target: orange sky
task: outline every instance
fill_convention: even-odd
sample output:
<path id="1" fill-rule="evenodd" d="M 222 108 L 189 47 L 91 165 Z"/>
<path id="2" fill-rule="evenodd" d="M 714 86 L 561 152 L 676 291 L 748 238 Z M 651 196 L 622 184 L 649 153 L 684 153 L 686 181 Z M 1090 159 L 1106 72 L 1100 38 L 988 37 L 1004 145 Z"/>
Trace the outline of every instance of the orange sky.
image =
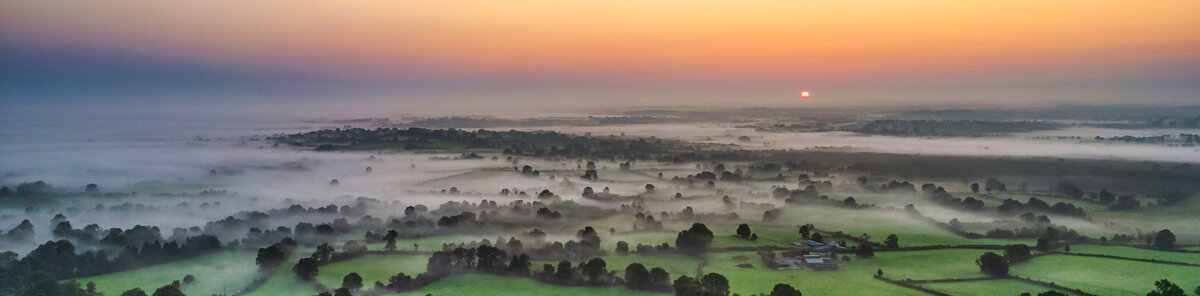
<path id="1" fill-rule="evenodd" d="M 3 1 L 0 35 L 17 42 L 75 48 L 130 52 L 170 59 L 184 59 L 268 68 L 345 73 L 355 76 L 420 75 L 448 78 L 508 77 L 559 77 L 638 82 L 736 82 L 846 84 L 846 80 L 927 81 L 976 75 L 990 79 L 1027 75 L 1060 75 L 1069 80 L 1110 79 L 1145 75 L 1164 65 L 1200 65 L 1200 1 L 959 1 L 619 1 L 422 1 L 364 0 L 322 1 Z"/>

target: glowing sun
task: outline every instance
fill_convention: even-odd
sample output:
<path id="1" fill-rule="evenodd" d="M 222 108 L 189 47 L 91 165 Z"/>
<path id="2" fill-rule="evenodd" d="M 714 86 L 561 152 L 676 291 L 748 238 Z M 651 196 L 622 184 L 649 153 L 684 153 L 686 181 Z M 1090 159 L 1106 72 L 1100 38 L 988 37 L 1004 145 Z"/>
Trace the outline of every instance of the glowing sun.
<path id="1" fill-rule="evenodd" d="M 800 92 L 800 96 L 802 99 L 806 99 L 810 97 L 810 93 L 807 91 L 802 91 Z"/>

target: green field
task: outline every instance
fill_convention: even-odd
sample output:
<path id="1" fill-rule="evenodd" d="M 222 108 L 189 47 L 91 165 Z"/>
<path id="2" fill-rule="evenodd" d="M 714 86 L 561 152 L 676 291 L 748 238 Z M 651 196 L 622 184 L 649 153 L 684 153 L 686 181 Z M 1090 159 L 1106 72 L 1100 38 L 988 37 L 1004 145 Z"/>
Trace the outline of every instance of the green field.
<path id="1" fill-rule="evenodd" d="M 557 286 L 538 282 L 529 278 L 509 277 L 491 275 L 471 274 L 465 274 L 448 277 L 433 283 L 417 291 L 394 295 L 420 296 L 430 294 L 438 296 L 471 296 L 475 295 L 500 296 L 544 295 L 551 296 L 567 296 L 594 295 L 598 296 L 613 295 L 667 295 L 627 289 L 621 286 L 607 287 L 571 287 Z"/>
<path id="2" fill-rule="evenodd" d="M 1200 196 L 1193 196 L 1174 205 L 1167 207 L 1158 206 L 1126 211 L 1099 211 L 1087 214 L 1094 220 L 1112 224 L 1114 230 L 1122 232 L 1134 232 L 1139 230 L 1156 231 L 1163 229 L 1169 229 L 1178 236 L 1178 243 L 1195 244 L 1200 238 L 1195 234 L 1200 232 L 1200 223 L 1195 223 L 1195 219 L 1191 219 L 1200 208 Z"/>
<path id="3" fill-rule="evenodd" d="M 704 269 L 705 273 L 715 272 L 724 275 L 730 282 L 732 292 L 744 295 L 756 295 L 760 293 L 769 293 L 774 286 L 779 283 L 791 284 L 805 295 L 844 295 L 851 294 L 874 295 L 927 295 L 918 291 L 894 285 L 874 279 L 875 265 L 867 260 L 858 260 L 842 265 L 839 271 L 786 270 L 778 271 L 764 267 L 755 252 L 724 252 L 707 254 L 708 262 Z M 752 264 L 752 268 L 741 268 L 738 264 Z M 743 256 L 748 259 L 744 260 L 733 259 Z"/>
<path id="4" fill-rule="evenodd" d="M 974 261 L 987 251 L 983 250 L 957 249 L 945 249 L 941 250 L 904 251 L 894 252 L 877 252 L 875 258 L 869 259 L 859 259 L 851 255 L 854 265 L 866 265 L 883 270 L 888 278 L 897 279 L 912 279 L 916 280 L 983 277 Z"/>
<path id="5" fill-rule="evenodd" d="M 140 288 L 149 293 L 176 280 L 182 280 L 184 276 L 190 274 L 196 277 L 196 281 L 182 286 L 183 293 L 194 295 L 231 294 L 249 284 L 258 274 L 258 268 L 254 262 L 255 253 L 226 251 L 186 260 L 126 271 L 79 279 L 75 280 L 85 286 L 87 282 L 94 282 L 98 290 L 106 295 L 118 295 L 129 289 Z"/>
<path id="6" fill-rule="evenodd" d="M 1025 292 L 1035 295 L 1052 289 L 1016 280 L 1010 279 L 1002 279 L 1000 280 L 992 280 L 961 282 L 946 283 L 926 284 L 920 286 L 951 295 L 1001 296 L 1014 296 Z"/>
<path id="7" fill-rule="evenodd" d="M 317 281 L 329 289 L 335 289 L 341 286 L 343 276 L 356 271 L 363 279 L 364 289 L 370 289 L 375 281 L 387 284 L 388 278 L 402 272 L 412 277 L 416 277 L 420 273 L 425 272 L 429 257 L 421 256 L 389 255 L 366 255 L 361 257 L 320 267 Z"/>
<path id="8" fill-rule="evenodd" d="M 1037 280 L 1056 283 L 1063 286 L 1080 289 L 1086 292 L 1101 295 L 1141 295 L 1151 290 L 1155 281 L 1166 278 L 1189 291 L 1200 284 L 1200 267 L 1181 266 L 1114 259 L 1061 255 L 1047 255 L 1011 267 L 1010 274 L 1028 277 Z"/>
<path id="9" fill-rule="evenodd" d="M 1144 259 L 1150 259 L 1166 261 L 1196 264 L 1200 264 L 1200 254 L 1196 253 L 1190 253 L 1150 250 L 1125 246 L 1076 245 L 1072 245 L 1070 253 L 1089 254 L 1099 254 L 1133 258 Z"/>

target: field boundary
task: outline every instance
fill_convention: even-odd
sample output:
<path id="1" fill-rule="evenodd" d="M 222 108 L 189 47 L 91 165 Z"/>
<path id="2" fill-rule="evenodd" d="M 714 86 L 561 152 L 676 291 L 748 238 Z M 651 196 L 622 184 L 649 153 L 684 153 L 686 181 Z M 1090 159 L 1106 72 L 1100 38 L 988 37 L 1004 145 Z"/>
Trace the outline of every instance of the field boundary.
<path id="1" fill-rule="evenodd" d="M 1051 282 L 1045 282 L 1036 280 L 1029 278 L 1024 278 L 1015 275 L 1011 275 L 1007 277 L 1017 280 L 1028 283 L 1053 289 L 1057 289 L 1062 290 L 1084 296 L 1098 296 L 1098 295 L 1085 292 L 1079 289 L 1065 287 Z"/>
<path id="2" fill-rule="evenodd" d="M 241 290 L 231 295 L 235 296 L 239 296 L 251 293 L 259 288 L 267 282 L 282 268 L 282 265 L 270 269 L 269 271 L 264 271 L 260 270 L 260 276 L 256 278 L 249 284 Z"/>
<path id="3" fill-rule="evenodd" d="M 1196 254 L 1200 254 L 1200 250 L 1172 249 L 1163 249 L 1155 248 L 1151 246 L 1138 244 L 1103 244 L 1091 242 L 1082 242 L 1078 243 L 1073 243 L 1073 245 L 1091 245 L 1109 247 L 1127 247 L 1139 249 L 1156 251 L 1167 252 L 1183 253 Z M 1196 247 L 1200 245 L 1184 244 L 1178 244 L 1174 247 L 1179 248 L 1183 248 Z"/>
<path id="4" fill-rule="evenodd" d="M 962 249 L 985 250 L 1001 250 L 1005 247 L 1002 245 L 978 244 L 973 244 L 969 245 L 938 245 L 920 246 L 910 247 L 890 248 L 886 248 L 874 250 L 876 252 L 888 252 L 911 251 L 936 250 L 945 249 Z"/>
<path id="5" fill-rule="evenodd" d="M 1102 254 L 1076 253 L 1070 253 L 1054 251 L 1049 254 L 1065 255 L 1091 257 L 1113 259 L 1135 261 L 1151 263 L 1185 266 L 1200 267 L 1200 264 L 1171 261 L 1167 261 L 1154 259 L 1136 258 L 1119 256 Z"/>
<path id="6" fill-rule="evenodd" d="M 940 292 L 930 289 L 919 286 L 906 281 L 893 280 L 882 276 L 876 275 L 874 278 L 881 281 L 895 285 L 915 290 L 926 293 L 930 295 L 941 296 L 952 296 L 952 295 Z"/>

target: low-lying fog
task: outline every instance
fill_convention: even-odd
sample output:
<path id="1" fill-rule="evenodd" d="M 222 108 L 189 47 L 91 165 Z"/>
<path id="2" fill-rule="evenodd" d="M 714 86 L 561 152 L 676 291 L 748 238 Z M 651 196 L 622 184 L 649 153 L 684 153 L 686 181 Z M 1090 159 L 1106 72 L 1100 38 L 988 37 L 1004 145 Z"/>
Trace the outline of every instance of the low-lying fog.
<path id="1" fill-rule="evenodd" d="M 734 144 L 753 149 L 805 149 L 830 147 L 849 150 L 890 153 L 977 156 L 1012 156 L 1117 159 L 1184 162 L 1200 162 L 1200 147 L 1172 147 L 1150 144 L 1098 143 L 1090 141 L 1095 137 L 1178 135 L 1182 133 L 1198 134 L 1200 130 L 1172 129 L 1122 129 L 1079 127 L 1071 127 L 1058 130 L 1019 133 L 998 137 L 906 137 L 862 134 L 842 131 L 828 132 L 779 132 L 759 131 L 730 124 L 637 124 L 635 125 L 516 127 L 511 129 L 524 130 L 552 130 L 579 134 L 653 136 L 709 143 Z M 750 142 L 739 141 L 740 135 L 752 138 Z M 1080 137 L 1075 139 L 1061 139 L 1057 137 Z"/>
<path id="2" fill-rule="evenodd" d="M 533 195 L 545 188 L 566 198 L 588 203 L 593 201 L 578 198 L 583 186 L 608 187 L 616 194 L 637 194 L 646 182 L 635 175 L 625 182 L 620 175 L 603 173 L 607 182 L 591 185 L 578 180 L 575 162 L 520 159 L 455 159 L 456 155 L 353 152 L 318 152 L 271 146 L 261 136 L 344 126 L 344 122 L 291 119 L 135 118 L 112 116 L 108 117 L 64 119 L 0 118 L 0 184 L 12 188 L 23 182 L 43 181 L 70 192 L 81 192 L 86 184 L 96 183 L 102 192 L 138 193 L 140 197 L 157 193 L 195 194 L 212 189 L 226 192 L 210 199 L 189 199 L 191 209 L 143 214 L 134 219 L 113 214 L 79 213 L 99 206 L 110 207 L 129 202 L 177 210 L 182 199 L 153 199 L 122 197 L 85 199 L 53 209 L 34 209 L 21 212 L 15 207 L 0 213 L 0 227 L 10 228 L 24 218 L 34 219 L 40 235 L 48 233 L 50 218 L 71 207 L 79 214 L 68 217 L 76 228 L 94 222 L 106 227 L 128 228 L 136 224 L 152 224 L 164 228 L 197 226 L 240 211 L 281 208 L 296 202 L 312 208 L 336 202 L 343 205 L 360 196 L 411 204 L 437 205 L 446 201 L 490 199 L 505 202 L 519 198 L 496 196 L 500 189 L 519 189 Z M 1077 136 L 1087 139 L 1097 136 L 1178 134 L 1187 130 L 1126 130 L 1075 128 L 990 138 L 944 138 L 869 136 L 843 132 L 797 133 L 762 132 L 727 124 L 665 124 L 661 125 L 553 126 L 535 128 L 581 134 L 650 136 L 769 149 L 803 149 L 817 147 L 844 147 L 864 151 L 928 154 L 1110 158 L 1199 162 L 1198 148 L 1126 144 L 1106 144 L 1057 139 L 1057 136 Z M 972 217 L 928 207 L 925 211 L 939 219 L 959 218 L 965 221 L 984 221 L 987 217 Z M 555 175 L 558 179 L 520 177 L 511 168 L 528 164 L 544 172 L 542 176 Z M 668 177 L 694 173 L 691 167 L 662 167 Z M 430 192 L 452 187 L 467 194 L 451 197 Z M 660 182 L 664 191 L 689 193 L 687 189 Z M 198 210 L 198 203 L 210 201 L 222 206 Z M 618 164 L 605 162 L 596 164 L 613 172 Z M 750 142 L 739 141 L 738 136 L 750 136 Z M 743 192 L 751 188 L 729 188 Z M 329 185 L 336 178 L 340 186 Z M 574 183 L 561 182 L 564 176 Z"/>

